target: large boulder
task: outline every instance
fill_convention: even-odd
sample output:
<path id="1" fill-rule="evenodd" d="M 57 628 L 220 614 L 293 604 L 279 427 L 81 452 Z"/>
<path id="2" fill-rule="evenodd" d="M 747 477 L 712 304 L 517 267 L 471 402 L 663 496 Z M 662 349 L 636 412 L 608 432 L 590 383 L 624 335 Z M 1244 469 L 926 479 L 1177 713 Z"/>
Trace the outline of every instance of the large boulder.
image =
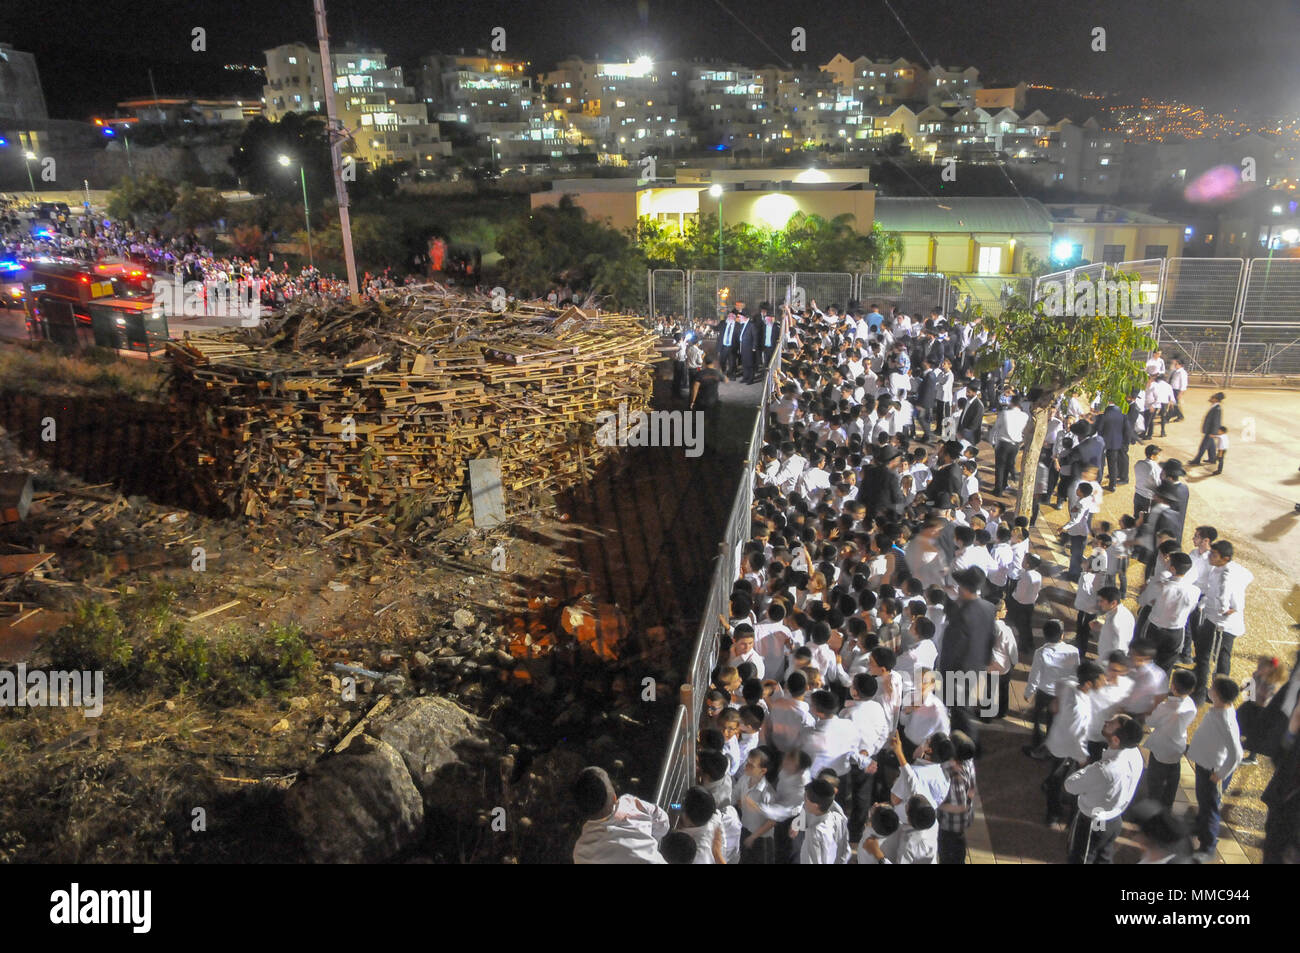
<path id="1" fill-rule="evenodd" d="M 440 812 L 458 820 L 467 820 L 488 806 L 483 801 L 485 776 L 489 784 L 488 791 L 495 791 L 499 777 L 499 760 L 504 746 L 499 736 L 474 715 L 448 699 L 426 696 L 405 699 L 372 721 L 365 731 L 398 751 L 423 799 L 427 810 Z"/>
<path id="2" fill-rule="evenodd" d="M 286 794 L 285 807 L 289 822 L 304 843 L 308 857 L 316 863 L 372 863 L 386 861 L 420 841 L 424 830 L 423 801 L 400 754 L 389 743 L 361 734 L 341 753 L 323 758 L 301 775 Z"/>

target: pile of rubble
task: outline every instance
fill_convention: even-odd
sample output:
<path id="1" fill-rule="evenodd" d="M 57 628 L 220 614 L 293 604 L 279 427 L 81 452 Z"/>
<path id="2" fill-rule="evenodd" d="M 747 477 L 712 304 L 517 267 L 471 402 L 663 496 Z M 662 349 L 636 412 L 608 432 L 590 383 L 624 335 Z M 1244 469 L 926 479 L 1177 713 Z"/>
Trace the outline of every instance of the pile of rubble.
<path id="1" fill-rule="evenodd" d="M 184 433 L 178 445 L 204 502 L 259 521 L 287 512 L 338 513 L 344 526 L 365 515 L 453 517 L 463 497 L 469 460 L 490 457 L 499 459 L 505 508 L 518 512 L 540 493 L 551 493 L 589 478 L 609 449 L 596 441 L 597 418 L 624 405 L 628 414 L 649 408 L 657 342 L 636 317 L 587 313 L 572 307 L 561 315 L 527 303 L 497 314 L 486 298 L 450 293 L 435 284 L 358 308 L 339 304 L 290 311 L 258 329 L 172 342 L 172 408 Z"/>

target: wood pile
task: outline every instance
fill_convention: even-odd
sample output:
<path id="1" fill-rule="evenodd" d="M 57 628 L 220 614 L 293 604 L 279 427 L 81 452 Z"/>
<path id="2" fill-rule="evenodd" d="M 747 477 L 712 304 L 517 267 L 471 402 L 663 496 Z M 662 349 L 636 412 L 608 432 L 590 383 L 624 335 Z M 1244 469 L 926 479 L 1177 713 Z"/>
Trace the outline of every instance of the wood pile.
<path id="1" fill-rule="evenodd" d="M 469 459 L 499 457 L 508 507 L 518 513 L 539 491 L 555 492 L 587 480 L 610 449 L 596 444 L 597 415 L 625 403 L 629 414 L 649 409 L 657 342 L 637 317 L 568 310 L 561 314 L 532 303 L 515 303 L 511 310 L 496 314 L 485 297 L 454 294 L 432 284 L 359 307 L 341 304 L 293 309 L 253 330 L 189 338 L 167 346 L 173 363 L 171 405 L 183 434 L 177 446 L 204 502 L 259 521 L 296 511 L 343 514 L 342 526 L 365 516 L 454 518 L 464 492 Z"/>

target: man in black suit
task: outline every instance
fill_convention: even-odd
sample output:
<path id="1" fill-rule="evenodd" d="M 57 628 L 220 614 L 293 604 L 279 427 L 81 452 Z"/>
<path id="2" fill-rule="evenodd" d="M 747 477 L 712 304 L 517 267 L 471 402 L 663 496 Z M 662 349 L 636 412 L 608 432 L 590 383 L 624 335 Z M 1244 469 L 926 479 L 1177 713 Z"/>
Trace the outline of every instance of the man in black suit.
<path id="1" fill-rule="evenodd" d="M 1083 429 L 1080 442 L 1075 452 L 1075 458 L 1079 465 L 1078 475 L 1082 476 L 1083 470 L 1089 467 L 1096 467 L 1098 471 L 1098 481 L 1105 460 L 1106 446 L 1105 442 L 1100 434 L 1095 432 L 1090 435 L 1086 435 L 1087 423 L 1080 422 L 1075 424 Z"/>
<path id="2" fill-rule="evenodd" d="M 974 566 L 952 573 L 958 587 L 958 596 L 948 604 L 947 623 L 937 668 L 945 674 L 945 694 L 952 693 L 949 707 L 953 714 L 952 728 L 962 730 L 976 740 L 978 729 L 978 685 L 986 679 L 996 635 L 996 607 L 979 595 L 987 579 L 983 571 Z"/>
<path id="3" fill-rule="evenodd" d="M 926 488 L 926 495 L 933 505 L 947 505 L 947 496 L 959 493 L 963 480 L 963 476 L 959 461 L 962 449 L 959 441 L 952 440 L 944 443 L 940 448 L 937 461 L 937 467 L 930 482 Z"/>
<path id="4" fill-rule="evenodd" d="M 754 379 L 758 342 L 758 333 L 754 322 L 747 316 L 742 314 L 738 323 L 738 348 L 741 361 L 743 384 L 754 384 Z"/>
<path id="5" fill-rule="evenodd" d="M 1217 463 L 1217 450 L 1215 439 L 1222 425 L 1222 411 L 1221 404 L 1225 396 L 1222 392 L 1217 392 L 1210 397 L 1211 408 L 1204 417 L 1201 429 L 1203 436 L 1197 452 L 1190 464 L 1197 465 L 1202 463 L 1201 457 L 1208 452 L 1208 462 L 1211 466 Z"/>
<path id="6" fill-rule="evenodd" d="M 886 447 L 877 452 L 875 462 L 864 471 L 862 484 L 856 498 L 865 504 L 869 518 L 884 514 L 891 522 L 900 519 L 904 508 L 904 495 L 901 489 L 900 477 L 901 465 L 905 455 L 895 447 Z"/>
<path id="7" fill-rule="evenodd" d="M 1105 452 L 1105 471 L 1109 473 L 1108 489 L 1113 492 L 1117 483 L 1128 484 L 1128 470 L 1125 451 L 1128 443 L 1128 426 L 1126 417 L 1116 404 L 1111 402 L 1107 406 L 1099 421 L 1098 430 L 1104 442 Z M 1099 471 L 1098 480 L 1104 475 Z"/>
<path id="8" fill-rule="evenodd" d="M 958 423 L 958 431 L 961 436 L 972 444 L 977 444 L 981 441 L 984 408 L 984 404 L 979 395 L 972 390 Z"/>
<path id="9" fill-rule="evenodd" d="M 1167 531 L 1178 543 L 1181 550 L 1189 497 L 1189 487 L 1183 480 L 1186 471 L 1180 461 L 1172 459 L 1164 462 L 1161 468 L 1162 478 L 1159 490 L 1165 497 L 1169 507 L 1165 522 L 1156 528 L 1160 531 Z"/>
<path id="10" fill-rule="evenodd" d="M 919 385 L 917 396 L 914 404 L 916 421 L 919 427 L 920 440 L 928 443 L 930 428 L 933 417 L 938 390 L 937 383 L 937 372 L 928 357 L 922 363 L 923 370 Z"/>
<path id="11" fill-rule="evenodd" d="M 761 353 L 760 360 L 761 365 L 764 369 L 770 364 L 772 355 L 781 346 L 781 334 L 782 322 L 765 310 L 756 330 L 758 335 L 758 345 Z"/>

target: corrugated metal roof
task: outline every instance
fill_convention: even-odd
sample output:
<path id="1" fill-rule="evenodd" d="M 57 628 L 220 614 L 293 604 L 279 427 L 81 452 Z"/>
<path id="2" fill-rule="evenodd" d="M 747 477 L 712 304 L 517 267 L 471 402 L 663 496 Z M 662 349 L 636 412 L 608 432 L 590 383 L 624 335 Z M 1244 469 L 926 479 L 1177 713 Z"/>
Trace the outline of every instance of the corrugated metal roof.
<path id="1" fill-rule="evenodd" d="M 974 197 L 968 198 L 947 197 L 939 198 L 876 198 L 874 218 L 886 230 L 907 232 L 1052 233 L 1052 219 L 1044 206 L 1036 199 Z"/>

